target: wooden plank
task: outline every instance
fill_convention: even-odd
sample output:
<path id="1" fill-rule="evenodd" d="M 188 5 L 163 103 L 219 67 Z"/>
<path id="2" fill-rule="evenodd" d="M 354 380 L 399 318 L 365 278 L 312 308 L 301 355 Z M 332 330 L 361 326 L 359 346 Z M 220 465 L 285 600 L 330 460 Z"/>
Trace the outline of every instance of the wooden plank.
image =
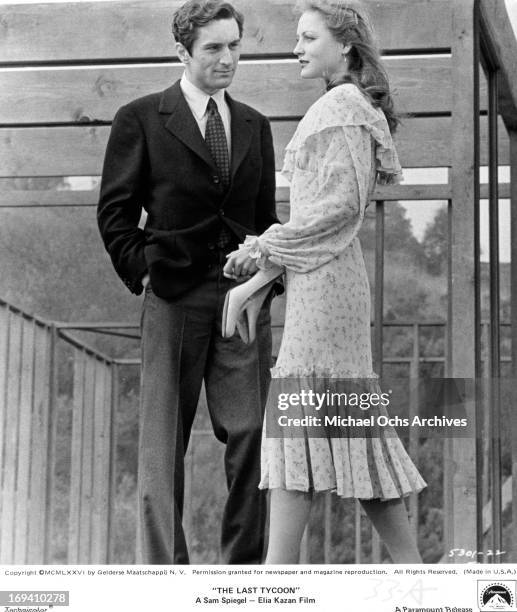
<path id="1" fill-rule="evenodd" d="M 109 424 L 106 425 L 110 432 L 109 453 L 108 459 L 110 468 L 108 503 L 108 515 L 107 519 L 108 531 L 107 537 L 108 543 L 108 563 L 113 563 L 116 561 L 114 557 L 116 539 L 115 514 L 116 505 L 117 473 L 117 419 L 119 392 L 119 366 L 113 362 L 110 374 L 111 384 L 107 398 L 106 397 L 107 407 L 106 411 Z M 138 552 L 135 547 L 136 560 L 140 558 Z M 138 532 L 135 539 L 139 541 Z"/>
<path id="2" fill-rule="evenodd" d="M 50 335 L 49 358 L 49 405 L 48 422 L 46 472 L 45 493 L 46 497 L 45 501 L 44 552 L 44 561 L 47 565 L 53 561 L 54 531 L 54 513 L 56 501 L 56 467 L 57 445 L 58 413 L 58 331 L 55 323 L 50 323 L 49 328 Z"/>
<path id="3" fill-rule="evenodd" d="M 51 189 L 41 190 L 2 190 L 0 185 L 0 208 L 5 207 L 34 207 L 61 206 L 65 207 L 70 206 L 78 207 L 89 206 L 96 206 L 98 201 L 99 193 L 99 189 L 91 190 L 55 190 Z"/>
<path id="4" fill-rule="evenodd" d="M 97 127 L 80 127 L 28 128 L 0 129 L 0 177 L 75 176 L 98 176 L 101 172 L 103 159 L 110 128 L 105 126 Z M 402 165 L 406 167 L 442 167 L 451 165 L 451 119 L 447 117 L 442 118 L 408 119 L 395 138 Z M 272 125 L 275 147 L 277 169 L 281 168 L 283 160 L 283 153 L 296 128 L 296 121 L 274 121 Z M 503 137 L 500 142 L 500 163 L 504 165 L 508 163 L 508 141 Z M 482 140 L 486 143 L 486 132 L 482 132 Z M 483 157 L 482 162 L 488 161 Z"/>
<path id="5" fill-rule="evenodd" d="M 7 409 L 8 376 L 9 360 L 10 314 L 10 310 L 8 306 L 2 303 L 0 306 L 0 492 L 2 492 L 3 487 L 4 469 L 3 460 L 5 444 Z M 2 518 L 6 501 L 0 494 L 0 527 L 2 524 Z M 0 557 L 2 548 L 2 539 L 0 533 Z"/>
<path id="6" fill-rule="evenodd" d="M 110 439 L 109 432 L 106 428 L 106 400 L 107 388 L 112 383 L 109 379 L 109 366 L 96 359 L 95 370 L 94 409 L 93 413 L 94 423 L 94 443 L 93 454 L 94 458 L 93 473 L 92 529 L 91 538 L 91 563 L 100 564 L 107 564 L 107 512 L 109 468 L 109 445 Z"/>
<path id="7" fill-rule="evenodd" d="M 81 509 L 82 465 L 83 441 L 83 426 L 85 410 L 84 396 L 85 390 L 85 379 L 86 355 L 84 351 L 74 348 L 73 353 L 73 369 L 74 373 L 73 384 L 73 402 L 71 452 L 71 467 L 69 523 L 68 546 L 68 564 L 79 563 L 80 556 L 79 551 L 79 537 L 80 531 Z"/>
<path id="8" fill-rule="evenodd" d="M 90 552 L 90 563 L 102 563 L 99 559 L 101 554 L 102 544 L 100 540 L 100 516 L 99 509 L 101 504 L 102 494 L 101 490 L 102 470 L 102 454 L 101 450 L 102 444 L 102 416 L 99 411 L 102 409 L 102 400 L 104 380 L 104 370 L 101 363 L 96 360 L 93 365 L 95 369 L 95 385 L 93 391 L 93 405 L 92 409 L 93 431 L 93 447 L 92 452 L 93 456 L 92 479 L 91 529 Z"/>
<path id="9" fill-rule="evenodd" d="M 510 216 L 511 230 L 511 236 L 515 238 L 511 242 L 511 342 L 511 350 L 512 364 L 511 375 L 513 379 L 512 389 L 514 406 L 517 402 L 517 386 L 515 382 L 517 378 L 517 241 L 515 237 L 517 233 L 517 131 L 512 130 L 509 132 L 511 165 L 510 171 L 511 189 Z M 511 410 L 511 443 L 512 465 L 512 524 L 517 526 L 517 410 Z M 517 529 L 512 529 L 512 558 L 506 561 L 517 563 Z"/>
<path id="10" fill-rule="evenodd" d="M 476 375 L 476 339 L 478 332 L 476 305 L 476 239 L 475 207 L 478 195 L 479 176 L 477 168 L 478 135 L 475 121 L 476 107 L 475 96 L 479 90 L 477 75 L 478 65 L 474 27 L 474 0 L 453 0 L 453 78 L 454 84 L 452 134 L 451 144 L 453 164 L 451 175 L 453 195 L 451 214 L 451 233 L 448 319 L 450 338 L 447 360 L 449 377 L 474 379 Z M 444 502 L 447 538 L 446 549 L 459 548 L 478 550 L 476 451 L 476 439 L 447 439 L 446 472 L 444 490 L 448 490 Z M 476 424 L 475 400 L 469 398 L 466 408 L 469 425 L 475 428 Z M 452 561 L 461 562 L 461 558 L 455 557 Z"/>
<path id="11" fill-rule="evenodd" d="M 31 451 L 31 433 L 33 398 L 34 372 L 35 331 L 36 325 L 35 320 L 23 319 L 23 340 L 21 362 L 20 397 L 19 426 L 17 445 L 17 469 L 15 515 L 15 534 L 14 563 L 23 564 L 27 563 L 28 539 L 29 498 Z"/>
<path id="12" fill-rule="evenodd" d="M 412 354 L 409 366 L 409 399 L 408 414 L 409 422 L 412 423 L 415 416 L 419 415 L 419 392 L 418 392 L 420 380 L 420 328 L 418 324 L 414 324 L 412 332 Z M 413 532 L 413 536 L 417 542 L 418 536 L 419 511 L 418 494 L 412 493 L 409 497 L 409 516 L 411 528 Z M 409 446 L 408 448 L 409 456 L 417 463 L 419 444 L 418 434 L 414 427 L 409 427 Z"/>
<path id="13" fill-rule="evenodd" d="M 355 500 L 354 505 L 354 524 L 355 528 L 354 539 L 355 561 L 356 564 L 360 564 L 362 560 L 362 539 L 361 518 L 362 520 L 361 511 L 361 506 L 359 500 Z"/>
<path id="14" fill-rule="evenodd" d="M 508 128 L 517 129 L 517 89 L 516 68 L 517 46 L 516 34 L 512 26 L 505 3 L 499 0 L 480 0 L 480 12 L 492 45 L 497 55 L 497 61 L 499 65 L 498 77 L 499 97 L 499 110 Z"/>
<path id="15" fill-rule="evenodd" d="M 50 334 L 49 329 L 38 324 L 36 328 L 35 343 L 34 396 L 31 448 L 32 446 L 32 453 L 30 491 L 30 502 L 29 533 L 28 562 L 34 564 L 44 564 L 44 556 L 45 500 L 45 485 L 46 481 L 49 409 L 50 352 Z"/>
<path id="16" fill-rule="evenodd" d="M 100 537 L 103 544 L 101 563 L 106 564 L 110 562 L 109 538 L 110 532 L 109 528 L 110 514 L 110 507 L 111 475 L 112 471 L 111 460 L 111 443 L 116 443 L 112 438 L 111 425 L 111 403 L 113 384 L 113 373 L 114 369 L 112 364 L 103 364 L 105 374 L 104 389 L 103 395 L 101 399 L 102 404 L 101 411 L 103 420 L 101 425 L 103 441 L 101 463 L 103 468 L 102 473 L 102 482 L 100 488 L 103 492 L 100 511 L 100 522 L 101 526 Z"/>
<path id="17" fill-rule="evenodd" d="M 6 412 L 4 442 L 2 496 L 2 510 L 0 536 L 0 563 L 9 564 L 14 562 L 15 497 L 17 458 L 17 448 L 19 423 L 18 419 L 20 402 L 20 383 L 22 362 L 21 358 L 23 342 L 23 318 L 11 312 L 9 319 L 9 344 L 6 404 Z"/>
<path id="18" fill-rule="evenodd" d="M 95 358 L 86 355 L 84 398 L 84 404 L 82 438 L 81 469 L 82 473 L 81 488 L 81 500 L 79 530 L 79 563 L 91 563 L 91 547 L 93 496 L 94 428 L 94 406 L 95 400 L 94 393 L 96 381 Z"/>
<path id="19" fill-rule="evenodd" d="M 75 191 L 67 190 L 58 191 L 50 190 L 14 190 L 0 191 L 0 208 L 9 207 L 32 207 L 41 208 L 50 206 L 55 207 L 96 207 L 99 195 L 99 189 Z M 451 187 L 446 184 L 410 185 L 384 185 L 377 187 L 371 200 L 398 201 L 426 202 L 431 201 L 445 201 L 451 198 Z M 277 210 L 278 215 L 286 214 L 288 219 L 289 208 L 284 206 L 289 203 L 289 187 L 278 187 L 276 192 Z M 500 199 L 510 199 L 510 183 L 500 183 L 499 188 Z M 488 184 L 480 185 L 482 199 L 488 198 Z"/>
<path id="20" fill-rule="evenodd" d="M 170 28 L 173 12 L 184 0 L 133 1 L 68 3 L 15 4 L 2 7 L 0 54 L 3 62 L 29 62 L 105 59 L 110 58 L 136 59 L 143 58 L 170 57 L 175 54 Z M 451 47 L 451 8 L 448 0 L 366 0 L 381 46 L 390 50 L 418 49 Z M 242 50 L 244 54 L 274 55 L 291 53 L 294 47 L 297 17 L 293 12 L 294 0 L 235 0 L 235 4 L 245 15 L 245 33 Z"/>
<path id="21" fill-rule="evenodd" d="M 16 70 L 0 71 L 0 124 L 7 125 L 111 121 L 118 108 L 134 99 L 155 91 L 161 91 L 180 78 L 183 71 L 183 65 L 163 65 L 145 66 L 141 65 L 129 68 L 118 66 L 106 67 L 36 70 Z M 270 117 L 300 117 L 324 91 L 322 80 L 301 80 L 298 61 L 276 62 L 242 62 L 229 92 L 237 99 L 248 104 Z M 431 58 L 421 59 L 387 59 L 386 66 L 394 92 L 396 106 L 402 113 L 437 113 L 450 112 L 452 103 L 452 88 L 449 58 Z"/>
<path id="22" fill-rule="evenodd" d="M 79 542 L 81 511 L 82 466 L 83 444 L 83 425 L 85 410 L 84 396 L 85 392 L 85 380 L 86 358 L 84 351 L 73 349 L 73 369 L 74 373 L 73 384 L 73 403 L 71 449 L 69 525 L 68 542 L 68 564 L 75 564 L 80 563 Z"/>

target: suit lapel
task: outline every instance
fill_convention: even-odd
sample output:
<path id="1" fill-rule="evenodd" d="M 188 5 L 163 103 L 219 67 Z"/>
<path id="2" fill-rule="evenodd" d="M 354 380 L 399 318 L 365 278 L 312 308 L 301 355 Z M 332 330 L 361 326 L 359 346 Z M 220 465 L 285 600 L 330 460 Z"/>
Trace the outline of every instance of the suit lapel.
<path id="1" fill-rule="evenodd" d="M 181 91 L 179 81 L 178 81 L 163 93 L 159 109 L 160 114 L 170 114 L 165 124 L 165 128 L 172 134 L 179 139 L 189 148 L 206 162 L 210 166 L 217 172 L 217 169 L 196 121 Z"/>
<path id="2" fill-rule="evenodd" d="M 217 173 L 217 168 L 195 119 L 181 91 L 179 80 L 163 92 L 159 108 L 160 114 L 169 115 L 164 127 L 207 163 Z M 231 118 L 231 134 L 232 142 L 231 173 L 232 179 L 249 151 L 252 138 L 252 133 L 249 123 L 249 117 L 244 107 L 226 94 L 226 99 L 230 108 Z"/>
<path id="3" fill-rule="evenodd" d="M 252 138 L 252 132 L 249 123 L 249 119 L 245 111 L 245 107 L 236 102 L 226 93 L 226 97 L 231 113 L 231 127 L 232 149 L 231 169 L 232 179 L 249 150 Z"/>

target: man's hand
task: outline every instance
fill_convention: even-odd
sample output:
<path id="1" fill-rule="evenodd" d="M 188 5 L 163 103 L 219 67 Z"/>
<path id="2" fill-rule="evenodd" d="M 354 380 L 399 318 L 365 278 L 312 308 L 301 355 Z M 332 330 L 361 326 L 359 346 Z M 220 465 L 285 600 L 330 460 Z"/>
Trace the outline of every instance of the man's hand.
<path id="1" fill-rule="evenodd" d="M 259 270 L 255 260 L 249 256 L 247 249 L 242 249 L 233 252 L 226 256 L 228 260 L 223 270 L 224 276 L 235 280 L 241 282 L 249 278 Z"/>
<path id="2" fill-rule="evenodd" d="M 144 288 L 145 291 L 145 289 L 149 283 L 150 277 L 148 273 L 146 274 L 145 274 L 141 281 L 142 284 Z"/>

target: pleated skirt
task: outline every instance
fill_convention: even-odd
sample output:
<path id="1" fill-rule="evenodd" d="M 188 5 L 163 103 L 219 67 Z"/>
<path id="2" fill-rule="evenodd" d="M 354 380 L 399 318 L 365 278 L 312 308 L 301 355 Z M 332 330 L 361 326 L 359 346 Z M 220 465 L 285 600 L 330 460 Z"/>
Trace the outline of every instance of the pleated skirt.
<path id="1" fill-rule="evenodd" d="M 403 497 L 422 490 L 426 484 L 404 447 L 394 428 L 390 426 L 363 426 L 364 438 L 361 434 L 361 428 L 340 427 L 328 429 L 328 437 L 315 437 L 311 428 L 297 428 L 296 435 L 291 435 L 288 430 L 280 437 L 271 437 L 271 430 L 266 425 L 272 416 L 271 412 L 277 409 L 275 401 L 270 393 L 266 411 L 262 440 L 260 488 L 318 492 L 330 490 L 342 498 L 375 499 L 385 500 Z M 380 415 L 389 416 L 384 408 L 371 407 L 360 416 L 369 416 L 374 422 Z M 312 378 L 304 378 L 299 381 L 299 388 L 310 389 Z M 342 416 L 351 416 L 351 411 L 344 411 Z M 302 409 L 296 416 L 304 417 Z"/>

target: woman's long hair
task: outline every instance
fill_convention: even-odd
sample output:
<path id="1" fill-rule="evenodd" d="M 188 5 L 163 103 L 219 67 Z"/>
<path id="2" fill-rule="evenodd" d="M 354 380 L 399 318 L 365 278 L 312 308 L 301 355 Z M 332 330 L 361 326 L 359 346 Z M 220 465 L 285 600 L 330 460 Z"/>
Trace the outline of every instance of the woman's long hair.
<path id="1" fill-rule="evenodd" d="M 335 38 L 340 42 L 346 45 L 350 45 L 351 49 L 347 56 L 348 60 L 348 74 L 338 81 L 329 83 L 328 88 L 347 82 L 354 83 L 370 100 L 374 106 L 380 108 L 384 112 L 391 132 L 395 132 L 400 121 L 394 107 L 387 74 L 383 66 L 372 25 L 364 6 L 356 0 L 298 0 L 297 5 L 298 11 L 313 10 L 319 12 L 325 20 L 327 26 Z"/>

